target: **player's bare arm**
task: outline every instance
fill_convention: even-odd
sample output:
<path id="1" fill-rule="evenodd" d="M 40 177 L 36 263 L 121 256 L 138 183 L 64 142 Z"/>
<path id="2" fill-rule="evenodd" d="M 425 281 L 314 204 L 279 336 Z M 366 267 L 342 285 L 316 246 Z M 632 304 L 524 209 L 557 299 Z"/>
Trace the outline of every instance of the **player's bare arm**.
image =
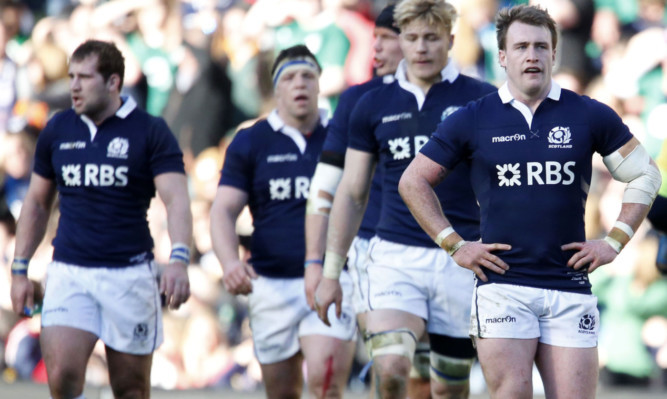
<path id="1" fill-rule="evenodd" d="M 348 148 L 346 155 L 346 164 L 340 184 L 333 202 L 327 238 L 327 247 L 322 278 L 314 296 L 315 306 L 319 316 L 325 324 L 329 325 L 327 310 L 332 303 L 336 303 L 336 314 L 339 318 L 342 310 L 342 293 L 339 278 L 345 263 L 346 255 L 361 223 L 370 191 L 370 183 L 375 169 L 375 159 L 373 154 Z"/>
<path id="2" fill-rule="evenodd" d="M 31 177 L 29 188 L 22 207 L 17 226 L 16 237 L 16 244 L 12 268 L 11 297 L 13 310 L 18 314 L 23 314 L 26 307 L 32 309 L 34 305 L 33 300 L 34 286 L 27 276 L 28 264 L 29 260 L 44 237 L 56 192 L 55 182 L 33 173 Z"/>
<path id="3" fill-rule="evenodd" d="M 504 244 L 484 244 L 476 242 L 466 242 L 460 235 L 456 233 L 444 214 L 440 203 L 433 189 L 445 179 L 448 173 L 447 169 L 422 154 L 417 154 L 403 174 L 399 182 L 399 193 L 415 218 L 422 228 L 435 242 L 452 256 L 458 265 L 471 270 L 483 281 L 489 281 L 481 268 L 484 267 L 497 273 L 503 274 L 510 268 L 505 262 L 491 252 L 498 250 L 510 250 L 511 246 Z"/>
<path id="4" fill-rule="evenodd" d="M 211 211 L 211 234 L 214 251 L 223 266 L 223 283 L 226 290 L 234 295 L 246 295 L 252 292 L 252 279 L 257 278 L 254 269 L 239 258 L 239 239 L 235 229 L 236 221 L 243 208 L 248 202 L 248 196 L 246 192 L 230 186 L 219 186 Z"/>
<path id="5" fill-rule="evenodd" d="M 587 272 L 592 272 L 601 266 L 612 262 L 633 236 L 646 216 L 661 186 L 661 176 L 657 166 L 636 138 L 632 138 L 618 150 L 604 158 L 604 162 L 614 179 L 627 183 L 620 213 L 613 227 L 604 239 L 570 243 L 562 246 L 563 250 L 577 250 L 568 262 L 568 266 L 578 270 L 588 265 Z"/>
<path id="6" fill-rule="evenodd" d="M 154 177 L 155 185 L 160 197 L 164 203 L 167 211 L 168 232 L 172 245 L 172 254 L 170 261 L 163 274 L 160 283 L 160 292 L 165 295 L 167 305 L 172 309 L 177 309 L 190 297 L 190 286 L 187 271 L 189 250 L 192 234 L 192 217 L 188 192 L 186 175 L 179 173 L 164 173 Z"/>

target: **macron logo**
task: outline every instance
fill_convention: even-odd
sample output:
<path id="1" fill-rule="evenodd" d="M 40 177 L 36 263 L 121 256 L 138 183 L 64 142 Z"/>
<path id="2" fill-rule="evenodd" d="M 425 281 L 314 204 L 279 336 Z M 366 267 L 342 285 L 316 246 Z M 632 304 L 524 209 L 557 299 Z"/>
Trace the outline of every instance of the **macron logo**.
<path id="1" fill-rule="evenodd" d="M 401 120 L 410 119 L 412 118 L 412 114 L 408 112 L 392 115 L 382 117 L 382 123 L 386 123 L 393 122 Z"/>
<path id="2" fill-rule="evenodd" d="M 267 157 L 267 163 L 274 163 L 291 162 L 295 162 L 298 160 L 298 156 L 296 154 L 292 153 L 286 153 L 288 154 L 283 154 L 271 155 Z"/>
<path id="3" fill-rule="evenodd" d="M 504 136 L 492 137 L 492 141 L 493 143 L 504 142 L 508 142 L 521 141 L 526 140 L 526 135 L 517 133 L 513 135 Z"/>
<path id="4" fill-rule="evenodd" d="M 60 144 L 59 149 L 62 150 L 83 149 L 85 149 L 86 145 L 86 141 L 75 141 L 73 142 L 65 142 Z"/>

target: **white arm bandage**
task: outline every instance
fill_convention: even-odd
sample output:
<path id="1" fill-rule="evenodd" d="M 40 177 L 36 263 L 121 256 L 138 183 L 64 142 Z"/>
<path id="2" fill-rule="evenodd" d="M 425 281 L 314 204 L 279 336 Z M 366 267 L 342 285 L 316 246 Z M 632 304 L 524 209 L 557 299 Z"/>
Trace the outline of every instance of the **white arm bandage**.
<path id="1" fill-rule="evenodd" d="M 653 201 L 656 197 L 661 185 L 662 179 L 659 171 L 655 165 L 651 164 L 649 155 L 641 145 L 637 145 L 625 158 L 617 151 L 604 157 L 603 161 L 610 172 L 613 178 L 619 181 L 628 183 L 625 190 L 623 198 L 623 203 L 638 203 L 647 205 L 651 205 Z"/>
<path id="2" fill-rule="evenodd" d="M 332 199 L 320 194 L 320 192 L 326 193 L 333 197 L 340 181 L 342 177 L 343 170 L 341 168 L 328 164 L 320 162 L 317 166 L 311 181 L 306 209 L 306 214 L 314 214 L 328 217 L 332 204 Z"/>

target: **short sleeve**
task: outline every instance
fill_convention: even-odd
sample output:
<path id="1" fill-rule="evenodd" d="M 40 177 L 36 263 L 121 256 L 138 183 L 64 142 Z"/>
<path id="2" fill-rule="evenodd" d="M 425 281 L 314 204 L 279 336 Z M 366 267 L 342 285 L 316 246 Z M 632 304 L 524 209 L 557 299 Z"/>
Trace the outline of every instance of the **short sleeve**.
<path id="1" fill-rule="evenodd" d="M 47 179 L 54 180 L 56 176 L 56 174 L 53 168 L 52 159 L 52 143 L 55 131 L 54 128 L 58 116 L 56 115 L 50 120 L 40 134 L 39 134 L 36 146 L 33 172 Z"/>
<path id="2" fill-rule="evenodd" d="M 247 129 L 239 131 L 230 144 L 227 149 L 219 183 L 219 186 L 225 185 L 237 188 L 249 193 L 251 190 L 251 184 L 253 176 L 253 166 L 251 160 L 251 146 L 250 133 Z"/>
<path id="3" fill-rule="evenodd" d="M 633 136 L 626 125 L 622 121 L 621 119 L 610 107 L 595 100 L 589 99 L 589 110 L 588 115 L 592 117 L 591 124 L 591 130 L 593 134 L 594 150 L 599 153 L 604 157 L 610 154 L 618 149 L 630 140 Z"/>
<path id="4" fill-rule="evenodd" d="M 150 168 L 153 176 L 168 172 L 185 173 L 183 159 L 183 154 L 175 137 L 163 119 L 154 116 L 151 120 L 151 132 L 149 150 Z"/>
<path id="5" fill-rule="evenodd" d="M 371 115 L 374 115 L 368 108 L 368 104 L 372 104 L 373 99 L 372 95 L 376 90 L 372 90 L 361 97 L 354 107 L 351 114 L 350 119 L 348 133 L 348 147 L 360 151 L 372 153 L 377 153 L 378 149 L 378 144 L 374 132 L 374 128 Z"/>
<path id="6" fill-rule="evenodd" d="M 473 130 L 475 125 L 474 116 L 474 111 L 471 103 L 469 105 L 455 112 L 438 125 L 430 140 L 421 148 L 420 152 L 435 162 L 450 170 L 454 168 L 456 164 L 470 155 L 472 146 L 471 141 L 474 137 Z"/>

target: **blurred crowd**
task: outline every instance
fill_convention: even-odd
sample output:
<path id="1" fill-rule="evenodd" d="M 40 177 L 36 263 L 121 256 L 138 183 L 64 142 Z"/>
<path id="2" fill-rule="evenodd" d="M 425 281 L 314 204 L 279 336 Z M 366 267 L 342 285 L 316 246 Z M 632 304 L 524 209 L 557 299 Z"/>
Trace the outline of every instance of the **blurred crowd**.
<path id="1" fill-rule="evenodd" d="M 306 43 L 322 65 L 320 105 L 334 112 L 338 95 L 348 86 L 366 81 L 373 75 L 373 19 L 389 1 L 371 0 L 0 0 L 0 273 L 0 371 L 7 382 L 19 379 L 46 382 L 38 344 L 39 317 L 20 319 L 10 310 L 9 286 L 15 222 L 28 186 L 36 138 L 53 112 L 70 107 L 67 57 L 86 37 L 114 41 L 126 57 L 125 91 L 150 113 L 164 117 L 183 148 L 193 203 L 195 256 L 189 271 L 193 297 L 177 312 L 164 312 L 165 342 L 154 355 L 152 381 L 155 386 L 170 389 L 203 388 L 259 389 L 262 377 L 253 351 L 244 298 L 226 294 L 221 283 L 222 269 L 212 251 L 209 230 L 209 211 L 214 196 L 227 142 L 237 129 L 273 109 L 269 68 L 277 51 L 297 43 Z M 618 113 L 654 158 L 667 158 L 662 144 L 667 134 L 667 0 L 537 0 L 559 23 L 560 35 L 555 79 L 564 87 L 606 103 Z M 667 279 L 656 266 L 659 243 L 666 237 L 647 221 L 615 261 L 590 276 L 600 305 L 602 327 L 599 346 L 602 384 L 667 389 Z M 451 0 L 459 12 L 451 56 L 463 72 L 498 85 L 504 81 L 504 71 L 499 67 L 493 19 L 498 8 L 528 1 L 494 0 Z M 624 185 L 613 181 L 598 157 L 587 205 L 587 237 L 603 238 L 618 216 Z M 157 262 L 167 264 L 171 246 L 166 231 L 166 216 L 160 201 L 155 201 L 149 212 Z M 56 211 L 46 238 L 32 259 L 29 277 L 40 284 L 43 280 L 57 221 Z M 108 385 L 103 346 L 96 349 L 87 371 L 88 384 Z M 252 223 L 246 212 L 238 224 L 242 253 L 246 254 Z M 366 354 L 359 350 L 358 366 L 362 368 Z"/>

